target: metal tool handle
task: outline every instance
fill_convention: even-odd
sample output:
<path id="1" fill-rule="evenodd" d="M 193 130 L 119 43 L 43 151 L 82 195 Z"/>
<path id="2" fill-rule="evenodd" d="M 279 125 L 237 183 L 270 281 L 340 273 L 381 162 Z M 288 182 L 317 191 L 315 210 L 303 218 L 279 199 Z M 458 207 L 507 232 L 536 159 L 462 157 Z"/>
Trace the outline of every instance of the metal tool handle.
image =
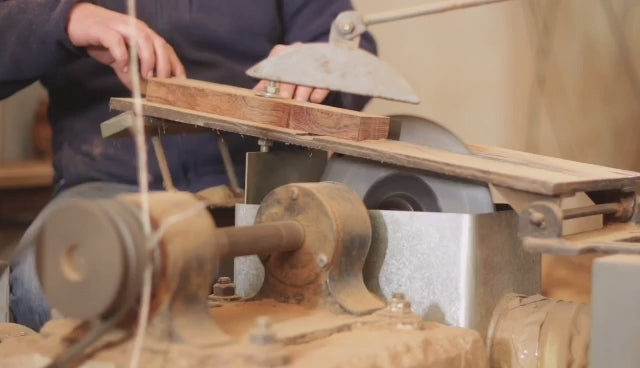
<path id="1" fill-rule="evenodd" d="M 406 8 L 376 13 L 362 16 L 357 11 L 344 11 L 337 16 L 333 23 L 330 36 L 330 43 L 354 49 L 359 48 L 360 36 L 366 32 L 367 26 L 422 16 L 441 13 L 500 2 L 510 1 L 508 0 L 445 0 L 437 2 L 425 4 Z"/>
<path id="2" fill-rule="evenodd" d="M 410 18 L 426 15 L 442 13 L 455 10 L 490 4 L 499 2 L 510 1 L 508 0 L 460 0 L 456 1 L 448 0 L 432 3 L 434 2 L 407 8 L 389 11 L 372 14 L 363 16 L 364 25 L 370 25 L 395 21 Z"/>

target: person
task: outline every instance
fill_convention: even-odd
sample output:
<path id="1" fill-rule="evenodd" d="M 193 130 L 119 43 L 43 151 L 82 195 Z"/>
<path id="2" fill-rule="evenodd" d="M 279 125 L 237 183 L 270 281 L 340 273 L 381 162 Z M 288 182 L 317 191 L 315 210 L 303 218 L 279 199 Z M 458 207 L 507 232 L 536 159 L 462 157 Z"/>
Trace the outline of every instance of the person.
<path id="1" fill-rule="evenodd" d="M 89 2 L 74 0 L 0 0 L 0 43 L 3 47 L 3 56 L 0 60 L 0 98 L 6 97 L 37 80 L 43 83 L 50 95 L 49 111 L 54 143 L 54 201 L 69 197 L 102 198 L 136 190 L 137 174 L 135 147 L 132 139 L 103 140 L 98 124 L 116 115 L 108 107 L 109 98 L 130 96 L 129 45 L 132 41 L 125 0 L 100 0 Z M 264 84 L 247 76 L 244 71 L 270 54 L 277 54 L 297 43 L 327 41 L 331 23 L 340 12 L 354 8 L 349 0 L 138 0 L 136 28 L 138 34 L 139 62 L 142 77 L 185 77 L 249 88 L 263 88 Z M 194 192 L 214 186 L 229 184 L 214 134 L 166 136 L 163 140 L 174 183 L 177 189 Z M 40 289 L 35 270 L 33 252 L 28 252 L 13 265 L 11 279 L 11 308 L 15 321 L 37 330 L 50 318 L 50 308 Z M 361 109 L 368 100 L 363 97 L 283 84 L 281 91 L 282 96 L 352 109 Z M 244 170 L 244 154 L 258 149 L 255 140 L 231 134 L 225 136 L 240 178 Z M 150 154 L 149 171 L 151 190 L 162 190 L 162 180 L 157 162 Z M 38 218 L 21 240 L 21 249 L 28 248 L 35 242 Z M 375 42 L 369 34 L 362 38 L 361 47 L 376 53 Z"/>

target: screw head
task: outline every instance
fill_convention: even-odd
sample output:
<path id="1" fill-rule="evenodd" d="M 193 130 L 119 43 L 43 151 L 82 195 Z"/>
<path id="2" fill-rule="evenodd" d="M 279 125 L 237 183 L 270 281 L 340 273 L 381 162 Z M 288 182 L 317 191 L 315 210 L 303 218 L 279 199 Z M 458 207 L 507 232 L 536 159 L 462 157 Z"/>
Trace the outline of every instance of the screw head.
<path id="1" fill-rule="evenodd" d="M 341 24 L 339 28 L 343 34 L 349 34 L 353 32 L 355 28 L 355 24 L 351 22 L 347 22 L 342 24 Z"/>
<path id="2" fill-rule="evenodd" d="M 528 213 L 530 222 L 534 225 L 540 228 L 544 228 L 546 225 L 546 216 L 543 214 L 537 211 L 533 210 L 529 210 Z"/>
<path id="3" fill-rule="evenodd" d="M 408 314 L 412 312 L 412 306 L 410 301 L 406 299 L 405 293 L 395 292 L 392 296 L 388 303 L 388 308 L 391 312 L 403 314 Z"/>
<path id="4" fill-rule="evenodd" d="M 230 284 L 232 280 L 231 279 L 230 277 L 219 277 L 217 283 L 222 284 Z"/>

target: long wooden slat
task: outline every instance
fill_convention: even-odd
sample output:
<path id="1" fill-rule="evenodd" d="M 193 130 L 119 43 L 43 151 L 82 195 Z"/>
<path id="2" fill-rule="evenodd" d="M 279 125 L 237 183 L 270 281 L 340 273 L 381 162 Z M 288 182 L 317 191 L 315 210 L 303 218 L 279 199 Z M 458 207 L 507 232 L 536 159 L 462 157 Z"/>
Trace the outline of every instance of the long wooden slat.
<path id="1" fill-rule="evenodd" d="M 386 117 L 366 114 L 358 112 L 289 99 L 260 97 L 252 90 L 200 81 L 184 79 L 153 79 L 148 82 L 146 88 L 147 101 L 255 122 L 286 128 L 297 129 L 320 135 L 333 136 L 356 141 L 388 138 L 390 118 Z"/>
<path id="2" fill-rule="evenodd" d="M 631 177 L 639 175 L 639 173 L 592 164 L 578 162 L 554 157 L 546 156 L 508 149 L 499 147 L 474 144 L 466 144 L 475 155 L 500 162 L 510 162 L 524 167 L 537 168 L 556 173 L 569 174 L 586 179 L 588 178 L 596 180 L 606 177 Z"/>
<path id="3" fill-rule="evenodd" d="M 274 140 L 306 147 L 334 152 L 338 153 L 411 168 L 426 170 L 463 179 L 489 183 L 518 190 L 552 196 L 563 195 L 571 195 L 577 192 L 635 187 L 640 184 L 640 173 L 611 169 L 598 166 L 598 171 L 585 169 L 592 166 L 575 162 L 564 162 L 560 164 L 551 159 L 554 165 L 531 165 L 527 166 L 527 162 L 542 162 L 549 158 L 537 155 L 525 154 L 526 160 L 521 157 L 517 160 L 508 155 L 504 160 L 488 153 L 469 155 L 458 154 L 409 143 L 388 140 L 362 141 L 358 142 L 332 137 L 310 135 L 306 132 L 273 126 L 154 103 L 146 102 L 143 105 L 145 115 L 208 128 Z M 113 109 L 126 111 L 131 109 L 131 99 L 112 99 L 111 105 Z M 562 167 L 569 168 L 574 166 L 579 169 L 561 170 Z"/>

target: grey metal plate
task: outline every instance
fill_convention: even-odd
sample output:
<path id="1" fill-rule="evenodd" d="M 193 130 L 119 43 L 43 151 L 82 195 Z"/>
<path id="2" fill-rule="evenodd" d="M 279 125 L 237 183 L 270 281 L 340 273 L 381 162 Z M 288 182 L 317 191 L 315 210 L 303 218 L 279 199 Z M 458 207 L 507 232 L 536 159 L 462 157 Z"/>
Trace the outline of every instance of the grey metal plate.
<path id="1" fill-rule="evenodd" d="M 615 255 L 595 260 L 594 266 L 592 305 L 591 358 L 590 363 L 592 368 L 606 368 L 610 367 L 623 368 L 640 367 L 640 316 L 638 315 L 640 303 L 640 255 Z"/>
<path id="2" fill-rule="evenodd" d="M 247 74 L 255 78 L 290 83 L 318 88 L 325 88 L 331 90 L 412 103 L 420 103 L 419 99 L 405 79 L 395 70 L 372 54 L 360 49 L 350 49 L 327 43 L 311 43 L 288 51 L 277 56 L 267 58 L 248 70 Z"/>
<path id="3" fill-rule="evenodd" d="M 315 150 L 294 150 L 290 151 L 255 152 L 247 153 L 246 160 L 245 195 L 245 202 L 249 204 L 259 204 L 266 195 L 272 190 L 280 186 L 292 183 L 315 182 L 319 181 L 325 168 L 327 161 L 327 152 Z"/>

